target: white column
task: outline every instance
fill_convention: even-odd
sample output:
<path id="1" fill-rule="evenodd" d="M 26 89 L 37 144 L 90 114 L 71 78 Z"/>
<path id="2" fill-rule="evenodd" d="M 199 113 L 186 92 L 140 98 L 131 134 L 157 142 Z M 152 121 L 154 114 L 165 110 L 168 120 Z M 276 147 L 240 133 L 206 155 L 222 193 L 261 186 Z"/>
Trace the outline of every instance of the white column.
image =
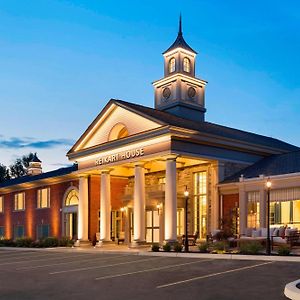
<path id="1" fill-rule="evenodd" d="M 177 240 L 177 198 L 176 175 L 176 156 L 167 159 L 166 164 L 166 173 L 165 196 L 165 242 L 173 242 Z"/>
<path id="2" fill-rule="evenodd" d="M 247 199 L 245 190 L 243 185 L 240 185 L 239 190 L 239 233 L 241 234 L 245 234 L 245 231 L 247 227 Z"/>
<path id="3" fill-rule="evenodd" d="M 88 176 L 84 176 L 79 178 L 79 194 L 78 215 L 78 240 L 77 244 L 78 246 L 80 242 L 84 241 L 88 241 Z"/>
<path id="4" fill-rule="evenodd" d="M 100 242 L 99 244 L 100 246 L 103 242 L 107 242 L 111 241 L 111 208 L 111 201 L 110 180 L 110 176 L 109 171 L 105 170 L 101 172 L 100 185 Z"/>
<path id="5" fill-rule="evenodd" d="M 137 246 L 140 244 L 145 243 L 145 171 L 142 164 L 136 164 L 135 167 L 135 171 L 134 194 L 134 205 L 133 209 L 134 221 L 134 237 L 133 246 Z"/>
<path id="6" fill-rule="evenodd" d="M 267 212 L 266 213 L 267 208 L 266 201 L 267 196 L 266 195 L 266 191 L 264 186 L 260 187 L 260 192 L 259 209 L 259 226 L 265 228 L 266 226 L 266 222 L 267 222 L 266 218 Z"/>

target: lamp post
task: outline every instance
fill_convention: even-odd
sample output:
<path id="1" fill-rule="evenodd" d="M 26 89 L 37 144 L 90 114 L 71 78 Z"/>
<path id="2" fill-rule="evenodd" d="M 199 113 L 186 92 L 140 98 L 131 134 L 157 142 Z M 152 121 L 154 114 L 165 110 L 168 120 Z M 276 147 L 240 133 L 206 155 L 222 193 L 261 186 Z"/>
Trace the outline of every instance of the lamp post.
<path id="1" fill-rule="evenodd" d="M 186 185 L 186 190 L 184 191 L 185 203 L 185 242 L 184 244 L 185 252 L 189 252 L 188 235 L 188 205 L 189 193 Z"/>
<path id="2" fill-rule="evenodd" d="M 269 177 L 266 183 L 267 193 L 267 238 L 266 253 L 267 255 L 271 255 L 271 249 L 270 232 L 270 191 L 272 184 L 270 180 L 270 178 Z"/>

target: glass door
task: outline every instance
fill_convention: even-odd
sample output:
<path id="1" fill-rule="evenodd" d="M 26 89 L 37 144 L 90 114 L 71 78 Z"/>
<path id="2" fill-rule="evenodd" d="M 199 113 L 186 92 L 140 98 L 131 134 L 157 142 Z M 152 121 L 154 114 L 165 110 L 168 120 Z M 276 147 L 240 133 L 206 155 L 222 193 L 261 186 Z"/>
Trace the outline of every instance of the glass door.
<path id="1" fill-rule="evenodd" d="M 149 243 L 158 243 L 159 241 L 159 214 L 157 210 L 147 210 L 146 213 L 146 242 Z"/>

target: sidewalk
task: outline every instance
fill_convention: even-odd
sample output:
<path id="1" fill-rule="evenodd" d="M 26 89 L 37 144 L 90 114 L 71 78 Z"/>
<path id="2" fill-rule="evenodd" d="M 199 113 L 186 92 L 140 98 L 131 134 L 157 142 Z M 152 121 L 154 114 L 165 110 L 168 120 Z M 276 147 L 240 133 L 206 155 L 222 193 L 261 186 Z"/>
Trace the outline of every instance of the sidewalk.
<path id="1" fill-rule="evenodd" d="M 193 252 L 186 253 L 182 252 L 178 253 L 172 252 L 152 252 L 149 245 L 143 247 L 137 248 L 129 248 L 125 245 L 120 245 L 116 247 L 115 245 L 106 245 L 102 247 L 80 247 L 62 248 L 29 248 L 7 247 L 0 247 L 0 257 L 1 255 L 1 250 L 20 251 L 36 251 L 71 252 L 99 253 L 112 254 L 118 254 L 122 253 L 132 255 L 149 256 L 172 257 L 192 258 L 205 259 L 236 260 L 266 261 L 291 262 L 300 262 L 300 256 L 281 256 L 273 255 L 269 256 L 265 255 L 252 255 L 230 254 L 216 254 Z"/>

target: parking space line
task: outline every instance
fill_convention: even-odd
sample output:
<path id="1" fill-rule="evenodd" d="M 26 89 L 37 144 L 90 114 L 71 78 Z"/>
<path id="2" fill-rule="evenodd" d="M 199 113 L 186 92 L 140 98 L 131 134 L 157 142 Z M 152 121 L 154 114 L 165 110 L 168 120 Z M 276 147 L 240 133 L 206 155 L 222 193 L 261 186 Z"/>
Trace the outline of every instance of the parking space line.
<path id="1" fill-rule="evenodd" d="M 46 260 L 60 259 L 71 258 L 81 257 L 84 255 L 81 255 L 77 256 L 68 256 L 56 257 L 58 256 L 48 258 L 36 259 L 30 259 L 18 261 L 8 262 L 4 263 L 0 263 L 0 266 L 15 264 L 30 262 L 34 262 Z M 50 256 L 48 255 L 39 255 L 39 257 L 43 256 Z M 29 257 L 25 257 L 23 258 L 27 258 Z"/>
<path id="2" fill-rule="evenodd" d="M 143 262 L 157 259 L 161 259 L 161 257 L 157 257 L 153 258 L 141 259 L 130 261 L 113 264 L 106 265 L 102 266 L 89 267 L 73 269 L 69 270 L 58 271 L 49 273 L 50 275 L 54 275 L 59 274 L 72 272 L 83 271 L 95 269 L 97 269 L 109 267 L 113 267 L 115 266 L 128 264 L 135 263 Z"/>
<path id="3" fill-rule="evenodd" d="M 95 278 L 95 280 L 99 280 L 110 279 L 118 277 L 126 276 L 135 274 L 144 273 L 148 272 L 161 270 L 183 266 L 187 265 L 196 264 L 208 261 L 211 261 L 211 259 L 206 259 L 204 260 L 199 260 L 186 263 L 184 263 L 159 267 L 147 269 L 131 272 L 119 274 L 114 275 L 110 275 L 101 277 Z"/>
<path id="4" fill-rule="evenodd" d="M 65 262 L 60 263 L 48 264 L 36 266 L 24 267 L 18 268 L 16 269 L 17 271 L 22 270 L 29 270 L 36 269 L 40 268 L 47 267 L 55 266 L 68 264 L 75 263 L 90 262 L 88 261 L 94 262 L 92 261 L 110 260 L 116 258 L 124 257 L 126 256 L 130 256 L 130 254 L 126 254 L 128 255 L 109 256 L 108 257 L 94 258 L 82 260 L 75 261 L 77 260 Z"/>
<path id="5" fill-rule="evenodd" d="M 271 264 L 275 262 L 264 262 L 266 263 L 262 263 L 254 265 L 238 268 L 225 271 L 221 272 L 214 273 L 206 275 L 196 277 L 184 280 L 171 283 L 162 285 L 156 287 L 157 289 L 170 287 L 171 286 L 182 284 L 194 281 L 211 277 L 213 277 L 225 274 L 241 271 L 248 269 L 255 268 L 265 265 Z"/>

